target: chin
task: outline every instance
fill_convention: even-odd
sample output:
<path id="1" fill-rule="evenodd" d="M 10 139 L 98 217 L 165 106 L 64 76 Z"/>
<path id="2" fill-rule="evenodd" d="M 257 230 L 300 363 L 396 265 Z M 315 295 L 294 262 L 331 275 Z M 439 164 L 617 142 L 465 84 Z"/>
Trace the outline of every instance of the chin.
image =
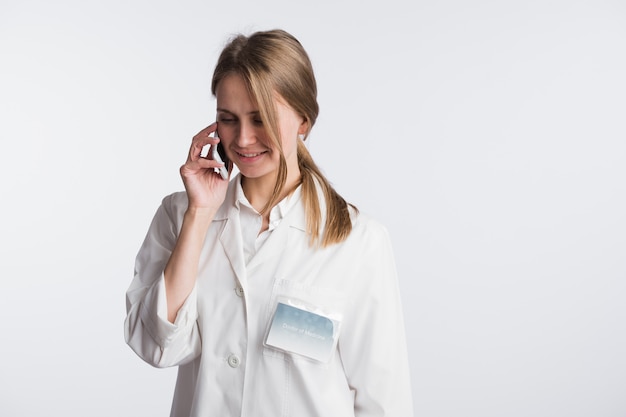
<path id="1" fill-rule="evenodd" d="M 270 172 L 269 172 L 265 170 L 262 171 L 258 169 L 245 168 L 245 166 L 242 170 L 241 167 L 239 170 L 242 176 L 248 178 L 259 178 L 267 176 Z"/>

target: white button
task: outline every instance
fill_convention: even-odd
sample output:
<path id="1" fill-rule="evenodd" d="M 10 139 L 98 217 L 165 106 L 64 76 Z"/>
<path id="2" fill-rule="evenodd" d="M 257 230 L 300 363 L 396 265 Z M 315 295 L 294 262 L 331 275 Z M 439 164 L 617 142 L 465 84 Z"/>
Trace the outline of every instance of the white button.
<path id="1" fill-rule="evenodd" d="M 233 368 L 237 368 L 240 364 L 240 360 L 238 356 L 233 354 L 228 357 L 228 364 Z"/>
<path id="2" fill-rule="evenodd" d="M 244 293 L 244 291 L 242 287 L 239 286 L 235 288 L 236 295 L 240 297 L 243 297 Z"/>

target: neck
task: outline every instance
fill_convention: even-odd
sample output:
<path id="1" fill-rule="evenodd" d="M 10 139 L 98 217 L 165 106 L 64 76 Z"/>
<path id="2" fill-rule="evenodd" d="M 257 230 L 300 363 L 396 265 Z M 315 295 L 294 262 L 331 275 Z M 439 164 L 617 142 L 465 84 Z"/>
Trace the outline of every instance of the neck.
<path id="1" fill-rule="evenodd" d="M 242 177 L 242 188 L 245 195 L 250 203 L 258 212 L 262 212 L 270 200 L 276 183 L 277 175 L 256 178 Z M 299 169 L 289 169 L 286 181 L 275 203 L 277 203 L 291 193 L 301 183 L 301 178 Z M 273 207 L 269 207 L 265 214 L 264 212 L 264 217 L 269 215 L 269 211 Z"/>

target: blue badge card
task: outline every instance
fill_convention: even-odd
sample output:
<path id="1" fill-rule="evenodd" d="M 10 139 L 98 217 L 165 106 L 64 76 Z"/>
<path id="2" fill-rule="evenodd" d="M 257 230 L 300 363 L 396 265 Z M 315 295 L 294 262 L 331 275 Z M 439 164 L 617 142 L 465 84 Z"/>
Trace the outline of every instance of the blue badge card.
<path id="1" fill-rule="evenodd" d="M 323 362 L 328 362 L 332 356 L 337 342 L 340 322 L 312 311 L 301 305 L 296 306 L 282 302 L 278 302 L 266 339 L 266 345 L 288 352 L 297 354 Z"/>

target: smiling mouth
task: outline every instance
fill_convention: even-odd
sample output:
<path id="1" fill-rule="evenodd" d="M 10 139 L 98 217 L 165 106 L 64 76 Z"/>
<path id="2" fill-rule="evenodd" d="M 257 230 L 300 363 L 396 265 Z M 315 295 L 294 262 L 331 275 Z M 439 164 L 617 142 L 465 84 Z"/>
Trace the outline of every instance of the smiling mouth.
<path id="1" fill-rule="evenodd" d="M 236 153 L 242 157 L 247 158 L 253 158 L 261 155 L 265 153 L 266 152 L 248 153 L 242 153 L 238 152 Z"/>

